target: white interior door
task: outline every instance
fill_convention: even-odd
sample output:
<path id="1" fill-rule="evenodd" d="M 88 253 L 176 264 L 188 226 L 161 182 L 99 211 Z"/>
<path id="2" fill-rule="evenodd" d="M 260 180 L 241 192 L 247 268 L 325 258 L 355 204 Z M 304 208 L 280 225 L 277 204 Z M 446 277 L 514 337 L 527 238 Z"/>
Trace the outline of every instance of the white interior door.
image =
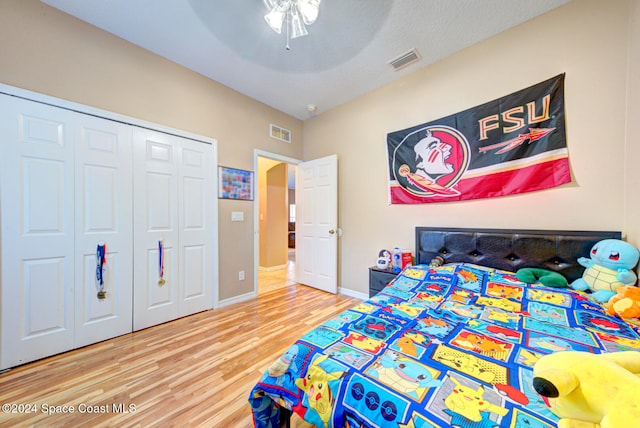
<path id="1" fill-rule="evenodd" d="M 337 155 L 326 157 L 298 164 L 296 178 L 296 259 L 297 281 L 303 284 L 336 294 L 337 290 L 337 249 L 338 229 L 337 190 Z"/>
<path id="2" fill-rule="evenodd" d="M 213 155 L 213 149 L 211 145 L 137 127 L 134 131 L 134 160 L 136 167 L 134 174 L 134 258 L 137 266 L 134 273 L 134 331 L 211 308 L 213 300 L 213 258 L 217 256 L 213 229 L 218 226 L 214 221 L 215 193 Z M 161 263 L 160 242 L 164 250 Z"/>
<path id="3" fill-rule="evenodd" d="M 2 225 L 2 294 L 1 368 L 6 368 L 71 349 L 74 343 L 74 148 L 72 130 L 75 118 L 72 112 L 7 96 L 0 96 L 0 197 Z"/>
<path id="4" fill-rule="evenodd" d="M 79 124 L 76 128 L 75 226 L 76 260 L 75 304 L 76 334 L 75 343 L 78 347 L 127 333 L 132 331 L 132 302 L 133 298 L 132 277 L 133 273 L 132 182 L 131 126 L 86 115 L 78 115 Z M 106 246 L 106 261 L 101 287 L 98 280 L 96 255 L 98 243 Z M 104 298 L 97 297 L 100 290 L 105 291 Z"/>

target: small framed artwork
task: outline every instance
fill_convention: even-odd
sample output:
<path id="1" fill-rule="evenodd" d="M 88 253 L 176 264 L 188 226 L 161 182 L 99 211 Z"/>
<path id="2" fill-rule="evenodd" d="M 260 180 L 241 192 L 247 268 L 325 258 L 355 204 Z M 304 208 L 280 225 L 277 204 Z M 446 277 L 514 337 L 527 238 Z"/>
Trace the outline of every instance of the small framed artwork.
<path id="1" fill-rule="evenodd" d="M 218 168 L 219 173 L 218 182 L 219 188 L 218 197 L 221 199 L 226 199 L 247 200 L 252 201 L 254 198 L 254 172 L 250 171 L 220 166 Z"/>

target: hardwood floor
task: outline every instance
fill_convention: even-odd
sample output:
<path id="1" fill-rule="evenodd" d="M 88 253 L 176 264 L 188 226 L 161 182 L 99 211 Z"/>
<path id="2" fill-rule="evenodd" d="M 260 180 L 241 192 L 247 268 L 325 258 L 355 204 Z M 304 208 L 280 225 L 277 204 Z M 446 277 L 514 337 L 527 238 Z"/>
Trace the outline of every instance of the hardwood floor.
<path id="1" fill-rule="evenodd" d="M 295 249 L 288 249 L 288 261 L 286 267 L 271 271 L 266 271 L 260 270 L 258 273 L 258 293 L 262 294 L 262 293 L 296 284 L 295 277 Z"/>
<path id="2" fill-rule="evenodd" d="M 201 313 L 15 368 L 0 374 L 0 403 L 17 405 L 13 409 L 22 413 L 0 412 L 0 426 L 90 427 L 193 427 L 200 426 L 230 428 L 253 426 L 250 408 L 247 400 L 249 392 L 265 370 L 297 338 L 313 327 L 361 301 L 355 298 L 326 293 L 298 284 L 263 293 L 255 300 Z"/>

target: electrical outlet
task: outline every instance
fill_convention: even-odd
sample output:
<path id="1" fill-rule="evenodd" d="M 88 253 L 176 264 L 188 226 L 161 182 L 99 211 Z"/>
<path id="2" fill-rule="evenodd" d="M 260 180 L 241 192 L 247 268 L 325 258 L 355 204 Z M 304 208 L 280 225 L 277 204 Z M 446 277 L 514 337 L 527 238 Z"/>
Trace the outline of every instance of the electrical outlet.
<path id="1" fill-rule="evenodd" d="M 245 280 L 245 272 L 246 271 L 242 270 L 238 272 L 238 280 L 243 281 L 241 280 Z"/>

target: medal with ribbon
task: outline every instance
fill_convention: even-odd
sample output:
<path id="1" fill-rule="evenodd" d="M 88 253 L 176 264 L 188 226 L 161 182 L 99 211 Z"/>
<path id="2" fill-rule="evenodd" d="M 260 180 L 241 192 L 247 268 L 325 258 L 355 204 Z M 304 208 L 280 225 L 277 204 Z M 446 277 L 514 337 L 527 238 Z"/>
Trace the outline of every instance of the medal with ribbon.
<path id="1" fill-rule="evenodd" d="M 164 245 L 163 240 L 159 240 L 158 242 L 159 262 L 159 275 L 158 284 L 160 285 L 164 285 L 166 281 L 165 282 L 164 275 Z"/>
<path id="2" fill-rule="evenodd" d="M 104 290 L 104 276 L 106 268 L 106 243 L 101 242 L 97 245 L 96 254 L 96 283 L 98 291 L 97 295 L 98 299 L 103 299 L 106 297 L 106 293 Z"/>

